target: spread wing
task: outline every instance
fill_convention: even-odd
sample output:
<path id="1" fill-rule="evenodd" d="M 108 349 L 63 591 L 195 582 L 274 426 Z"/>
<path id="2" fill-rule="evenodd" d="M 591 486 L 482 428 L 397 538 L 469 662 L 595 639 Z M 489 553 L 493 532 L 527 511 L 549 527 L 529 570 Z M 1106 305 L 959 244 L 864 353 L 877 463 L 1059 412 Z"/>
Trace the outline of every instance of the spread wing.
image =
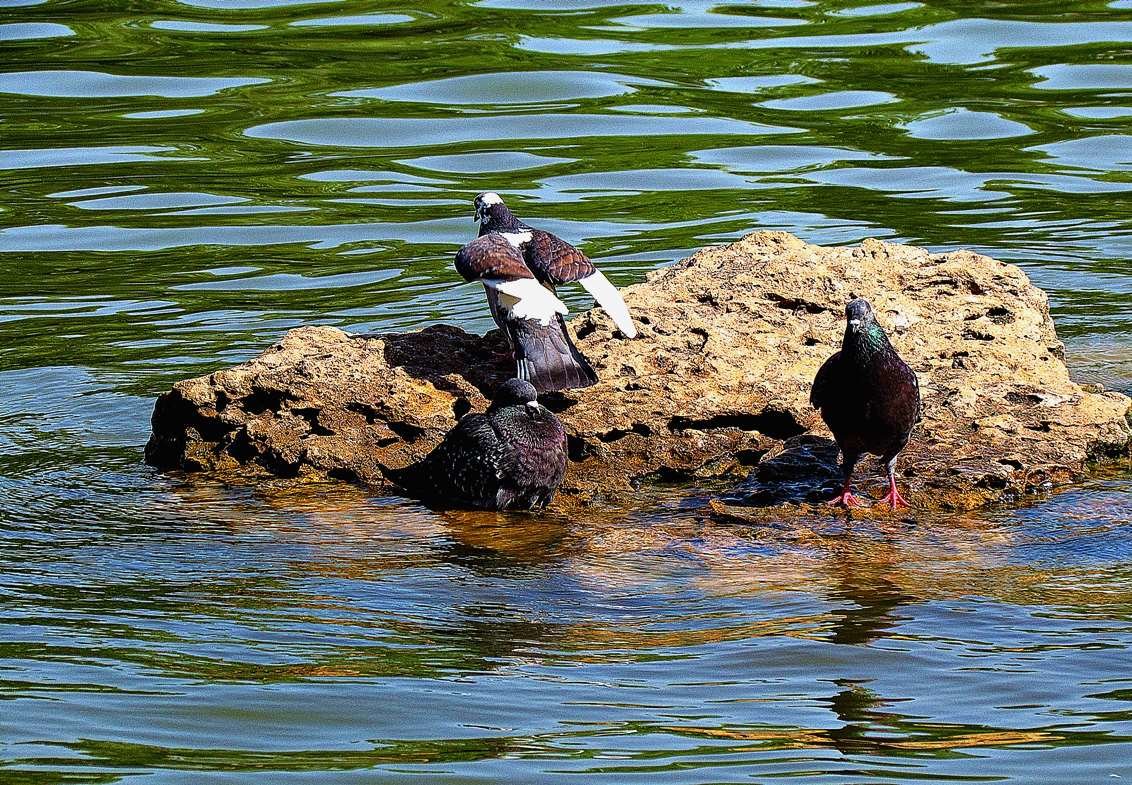
<path id="1" fill-rule="evenodd" d="M 593 263 L 578 249 L 555 235 L 541 230 L 531 230 L 531 240 L 526 244 L 525 258 L 539 280 L 552 286 L 568 282 L 577 281 L 596 272 Z"/>
<path id="2" fill-rule="evenodd" d="M 526 278 L 511 280 L 484 278 L 483 283 L 486 288 L 495 292 L 498 296 L 496 307 L 505 319 L 536 320 L 547 326 L 559 315 L 568 313 L 568 309 L 556 296 L 552 291 L 544 287 L 533 278 Z"/>
<path id="3" fill-rule="evenodd" d="M 455 269 L 467 281 L 490 279 L 512 280 L 525 279 L 534 279 L 534 274 L 527 266 L 522 256 L 516 248 L 498 233 L 491 233 L 479 237 L 460 248 L 455 257 Z"/>
<path id="4" fill-rule="evenodd" d="M 536 319 L 547 325 L 559 314 L 568 313 L 567 308 L 551 291 L 540 284 L 518 250 L 499 233 L 490 233 L 479 237 L 462 247 L 456 254 L 455 265 L 457 272 L 467 281 L 481 281 L 488 292 L 489 305 L 498 325 L 509 319 Z"/>
<path id="5" fill-rule="evenodd" d="M 817 409 L 823 408 L 837 392 L 833 389 L 835 385 L 835 378 L 841 359 L 841 352 L 839 351 L 826 360 L 816 375 L 811 389 L 810 400 L 812 406 Z"/>
<path id="6" fill-rule="evenodd" d="M 619 292 L 582 252 L 557 236 L 541 230 L 531 230 L 532 237 L 525 247 L 525 260 L 539 281 L 552 287 L 566 282 L 578 282 L 610 316 L 623 334 L 630 338 L 636 337 L 637 332 L 625 303 Z"/>

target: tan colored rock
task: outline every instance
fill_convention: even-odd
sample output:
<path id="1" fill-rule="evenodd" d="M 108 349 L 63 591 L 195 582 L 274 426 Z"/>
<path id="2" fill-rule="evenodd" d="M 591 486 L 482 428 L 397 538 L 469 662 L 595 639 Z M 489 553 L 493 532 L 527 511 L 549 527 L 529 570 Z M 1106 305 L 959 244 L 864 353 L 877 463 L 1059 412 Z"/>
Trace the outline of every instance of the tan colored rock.
<path id="1" fill-rule="evenodd" d="M 1071 382 L 1043 293 L 1017 267 L 966 251 L 942 254 L 867 239 L 858 249 L 812 246 L 784 232 L 758 232 L 728 246 L 707 248 L 623 291 L 642 333 L 634 341 L 614 336 L 612 322 L 598 309 L 572 320 L 580 348 L 596 367 L 601 381 L 590 388 L 547 397 L 569 431 L 571 464 L 560 495 L 589 499 L 620 496 L 648 479 L 743 476 L 756 467 L 744 488 L 758 504 L 812 500 L 833 486 L 835 453 L 820 418 L 808 404 L 809 387 L 820 364 L 840 346 L 846 301 L 853 295 L 868 297 L 898 350 L 920 376 L 926 413 L 899 465 L 914 505 L 925 508 L 971 508 L 1080 477 L 1089 461 L 1129 454 L 1128 398 Z M 299 328 L 249 363 L 177 384 L 157 401 L 146 459 L 159 466 L 240 474 L 347 479 L 382 484 L 381 466 L 400 467 L 425 455 L 464 412 L 486 407 L 485 396 L 514 369 L 497 331 L 481 338 L 441 325 L 410 335 L 351 336 L 331 327 Z M 868 461 L 858 469 L 858 486 L 880 488 Z"/>

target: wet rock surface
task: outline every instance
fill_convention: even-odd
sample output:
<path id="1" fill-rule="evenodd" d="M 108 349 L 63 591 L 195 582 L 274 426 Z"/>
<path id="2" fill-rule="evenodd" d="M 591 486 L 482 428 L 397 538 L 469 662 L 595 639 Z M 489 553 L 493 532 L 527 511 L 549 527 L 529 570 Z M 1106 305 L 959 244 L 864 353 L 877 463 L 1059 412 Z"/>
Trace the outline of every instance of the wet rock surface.
<path id="1" fill-rule="evenodd" d="M 558 413 L 569 433 L 570 465 L 559 497 L 583 500 L 617 499 L 647 481 L 730 476 L 741 483 L 728 502 L 777 509 L 813 504 L 833 493 L 836 450 L 807 396 L 816 370 L 840 346 L 846 301 L 853 295 L 868 297 L 897 349 L 920 377 L 925 414 L 897 468 L 914 508 L 967 509 L 1070 482 L 1083 474 L 1089 462 L 1129 455 L 1129 398 L 1071 381 L 1043 293 L 1017 267 L 966 251 L 942 254 L 870 240 L 855 248 L 814 247 L 784 232 L 757 232 L 727 246 L 708 248 L 622 291 L 641 329 L 638 339 L 624 339 L 603 312 L 594 309 L 569 323 L 601 379 L 594 387 L 547 396 L 543 401 Z M 514 370 L 503 339 L 496 330 L 481 338 L 445 325 L 414 334 L 357 337 L 328 326 L 295 329 L 253 361 L 177 384 L 157 400 L 146 460 L 161 467 L 251 477 L 336 478 L 381 486 L 384 468 L 401 467 L 424 456 L 464 412 L 485 409 L 489 393 Z M 858 468 L 857 487 L 877 498 L 883 490 L 880 469 L 866 458 Z"/>

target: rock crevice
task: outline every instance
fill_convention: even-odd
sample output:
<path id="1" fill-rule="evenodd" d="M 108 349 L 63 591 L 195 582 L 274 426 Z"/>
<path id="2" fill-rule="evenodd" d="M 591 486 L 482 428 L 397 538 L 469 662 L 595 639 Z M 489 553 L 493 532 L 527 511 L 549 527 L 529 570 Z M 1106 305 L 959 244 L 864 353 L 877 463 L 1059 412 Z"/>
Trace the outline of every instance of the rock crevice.
<path id="1" fill-rule="evenodd" d="M 869 298 L 893 343 L 920 377 L 926 413 L 899 465 L 914 503 L 925 507 L 969 508 L 1078 478 L 1089 461 L 1129 454 L 1128 398 L 1071 381 L 1044 295 L 1017 267 L 966 251 L 941 254 L 870 240 L 855 248 L 818 248 L 783 232 L 758 232 L 727 246 L 707 248 L 622 292 L 640 327 L 638 339 L 624 340 L 601 310 L 592 310 L 569 323 L 601 380 L 593 387 L 547 396 L 568 429 L 570 464 L 561 494 L 588 499 L 617 497 L 647 479 L 746 476 L 750 499 L 767 504 L 814 499 L 828 491 L 835 453 L 819 416 L 808 404 L 809 386 L 820 364 L 840 346 L 845 302 L 855 295 Z M 332 327 L 301 327 L 248 363 L 178 383 L 157 401 L 146 459 L 157 466 L 228 474 L 348 479 L 366 484 L 383 484 L 382 467 L 401 467 L 424 456 L 464 412 L 486 408 L 488 394 L 514 370 L 504 341 L 496 330 L 481 338 L 450 326 L 436 326 L 414 334 L 354 337 Z M 858 484 L 869 488 L 871 480 L 862 470 Z"/>

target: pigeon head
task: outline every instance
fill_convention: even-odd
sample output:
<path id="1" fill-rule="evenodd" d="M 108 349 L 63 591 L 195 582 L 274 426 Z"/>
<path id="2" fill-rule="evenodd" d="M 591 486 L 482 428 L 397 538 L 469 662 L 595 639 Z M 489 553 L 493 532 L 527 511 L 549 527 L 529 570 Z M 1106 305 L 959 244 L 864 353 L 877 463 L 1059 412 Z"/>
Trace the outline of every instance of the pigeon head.
<path id="1" fill-rule="evenodd" d="M 499 195 L 493 192 L 485 192 L 476 196 L 474 200 L 474 220 L 481 223 L 481 231 L 509 231 L 518 228 L 518 221 L 505 204 Z"/>
<path id="2" fill-rule="evenodd" d="M 884 330 L 876 320 L 874 312 L 869 302 L 862 298 L 855 298 L 846 305 L 846 326 L 843 344 L 843 349 L 848 349 L 853 356 L 869 356 L 890 346 L 888 338 Z"/>
<path id="3" fill-rule="evenodd" d="M 498 387 L 493 398 L 492 407 L 497 408 L 505 406 L 526 405 L 538 406 L 536 389 L 530 382 L 518 379 L 512 378 Z"/>
<path id="4" fill-rule="evenodd" d="M 848 303 L 846 307 L 847 331 L 859 334 L 867 332 L 876 324 L 874 313 L 871 304 L 863 298 L 855 298 Z"/>
<path id="5" fill-rule="evenodd" d="M 497 390 L 488 411 L 495 412 L 505 408 L 520 407 L 532 419 L 541 420 L 550 413 L 537 401 L 537 390 L 530 382 L 513 378 L 502 384 Z"/>

